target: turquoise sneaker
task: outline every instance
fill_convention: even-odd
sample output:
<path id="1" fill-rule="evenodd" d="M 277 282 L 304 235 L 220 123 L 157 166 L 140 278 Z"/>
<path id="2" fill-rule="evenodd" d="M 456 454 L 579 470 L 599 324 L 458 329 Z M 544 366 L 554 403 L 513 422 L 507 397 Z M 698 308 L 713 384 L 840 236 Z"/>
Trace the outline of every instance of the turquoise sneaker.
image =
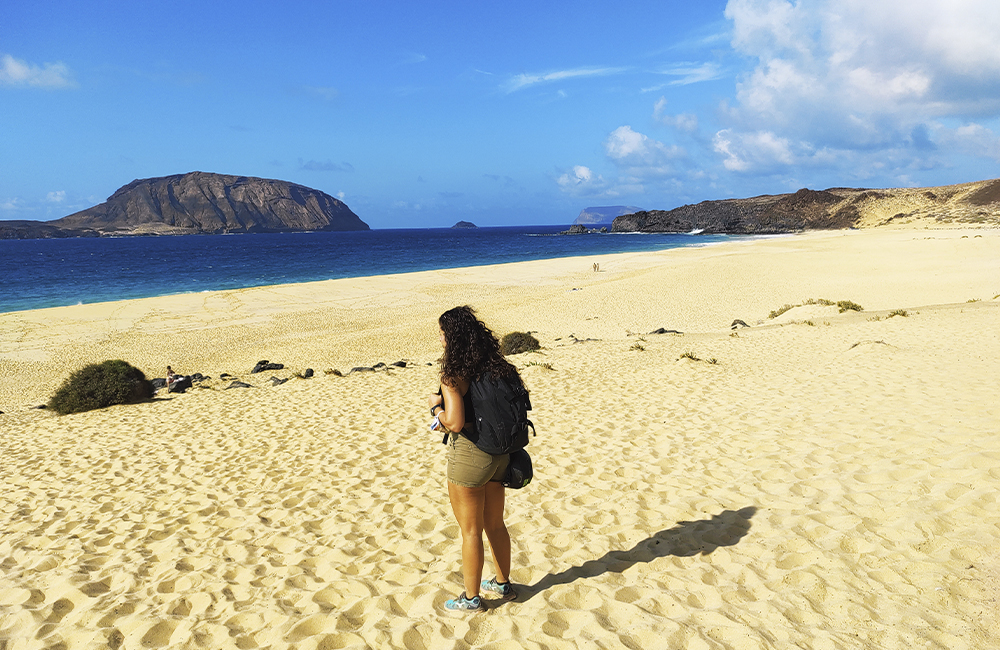
<path id="1" fill-rule="evenodd" d="M 481 612 L 487 609 L 480 596 L 476 596 L 470 599 L 466 597 L 465 591 L 458 598 L 447 600 L 445 604 L 445 609 L 452 611 L 469 611 L 474 612 L 479 611 Z"/>
<path id="2" fill-rule="evenodd" d="M 509 581 L 505 583 L 499 583 L 495 577 L 491 579 L 482 581 L 481 586 L 481 590 L 493 593 L 499 594 L 504 601 L 512 601 L 516 599 L 517 595 L 512 585 Z"/>

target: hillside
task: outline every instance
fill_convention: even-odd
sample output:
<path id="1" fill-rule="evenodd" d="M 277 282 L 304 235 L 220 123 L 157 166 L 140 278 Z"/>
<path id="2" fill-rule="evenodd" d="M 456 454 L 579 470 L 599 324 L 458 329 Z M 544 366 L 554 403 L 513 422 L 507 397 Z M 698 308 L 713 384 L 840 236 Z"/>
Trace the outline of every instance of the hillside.
<path id="1" fill-rule="evenodd" d="M 16 226 L 0 223 L 0 238 L 27 238 L 81 236 L 173 235 L 179 234 L 369 230 L 368 226 L 341 201 L 320 191 L 286 181 L 198 172 L 132 181 L 118 190 L 104 203 L 53 221 L 45 222 L 18 222 Z"/>
<path id="2" fill-rule="evenodd" d="M 866 228 L 885 226 L 927 227 L 966 226 L 1000 226 L 1000 179 L 929 188 L 869 189 L 832 188 L 820 191 L 803 189 L 793 194 L 767 195 L 743 199 L 724 199 L 683 206 L 669 211 L 643 211 L 617 217 L 612 226 L 612 232 L 692 232 L 743 234 L 773 234 L 818 229 Z"/>

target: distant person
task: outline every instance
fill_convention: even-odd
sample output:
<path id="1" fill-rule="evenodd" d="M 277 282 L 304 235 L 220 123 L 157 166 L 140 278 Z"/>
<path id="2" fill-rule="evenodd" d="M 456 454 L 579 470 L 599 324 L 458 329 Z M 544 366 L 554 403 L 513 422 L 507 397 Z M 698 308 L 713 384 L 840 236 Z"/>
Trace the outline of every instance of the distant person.
<path id="1" fill-rule="evenodd" d="M 181 375 L 176 374 L 168 364 L 166 371 L 166 385 L 169 389 L 169 386 L 177 381 L 181 378 Z"/>
<path id="2" fill-rule="evenodd" d="M 516 594 L 510 582 L 511 539 L 504 521 L 505 489 L 501 482 L 509 462 L 509 454 L 493 456 L 481 450 L 462 432 L 473 432 L 474 418 L 469 388 L 470 383 L 486 371 L 522 384 L 517 369 L 502 356 L 496 336 L 476 316 L 471 306 L 449 309 L 439 317 L 440 337 L 444 350 L 441 375 L 441 390 L 429 398 L 431 413 L 442 428 L 449 431 L 447 477 L 450 502 L 462 532 L 462 565 L 465 590 L 458 598 L 446 601 L 445 608 L 454 611 L 485 611 L 486 607 L 479 594 L 481 590 L 499 594 L 503 600 L 515 600 Z M 496 575 L 491 580 L 482 580 L 484 553 L 482 535 L 484 531 L 490 543 Z"/>

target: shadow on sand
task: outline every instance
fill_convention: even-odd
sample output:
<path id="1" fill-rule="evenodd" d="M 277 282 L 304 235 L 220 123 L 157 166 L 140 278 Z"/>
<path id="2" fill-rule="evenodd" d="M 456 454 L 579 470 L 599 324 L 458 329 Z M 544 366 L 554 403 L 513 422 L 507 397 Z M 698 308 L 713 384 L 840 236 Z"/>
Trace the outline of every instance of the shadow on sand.
<path id="1" fill-rule="evenodd" d="M 600 558 L 587 561 L 583 565 L 571 567 L 557 574 L 549 574 L 533 585 L 518 585 L 518 603 L 526 602 L 541 592 L 556 585 L 567 584 L 579 579 L 596 577 L 608 572 L 621 573 L 638 563 L 646 563 L 658 558 L 670 556 L 687 557 L 702 554 L 709 554 L 719 547 L 736 545 L 748 533 L 751 526 L 750 520 L 757 511 L 756 507 L 751 506 L 736 510 L 726 510 L 706 520 L 679 522 L 676 526 L 656 533 L 650 537 L 637 543 L 632 549 L 621 551 L 610 551 Z"/>

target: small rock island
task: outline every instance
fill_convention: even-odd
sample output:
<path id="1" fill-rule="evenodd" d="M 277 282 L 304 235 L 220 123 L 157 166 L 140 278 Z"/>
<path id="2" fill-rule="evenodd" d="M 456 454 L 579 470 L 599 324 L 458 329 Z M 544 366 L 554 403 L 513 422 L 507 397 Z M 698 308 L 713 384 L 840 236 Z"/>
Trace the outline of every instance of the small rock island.
<path id="1" fill-rule="evenodd" d="M 451 227 L 454 229 L 475 229 L 479 227 L 473 223 L 466 221 L 460 221 Z"/>

